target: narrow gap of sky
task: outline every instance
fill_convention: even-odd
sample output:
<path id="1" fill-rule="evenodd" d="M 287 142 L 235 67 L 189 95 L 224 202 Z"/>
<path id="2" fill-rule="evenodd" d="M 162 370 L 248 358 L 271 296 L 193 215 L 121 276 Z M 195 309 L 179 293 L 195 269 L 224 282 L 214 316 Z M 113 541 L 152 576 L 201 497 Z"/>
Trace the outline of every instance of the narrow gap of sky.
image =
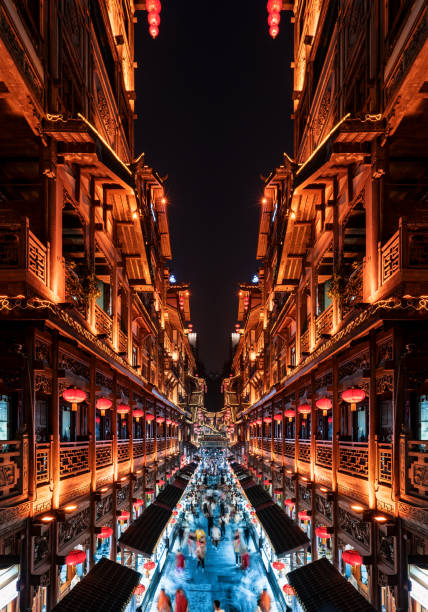
<path id="1" fill-rule="evenodd" d="M 192 293 L 192 322 L 199 335 L 200 358 L 208 371 L 220 371 L 230 355 L 229 338 L 236 322 L 238 282 L 249 282 L 259 263 L 255 260 L 262 184 L 260 177 L 281 164 L 283 151 L 292 152 L 291 94 L 292 90 L 292 29 L 289 12 L 282 12 L 279 36 L 274 41 L 268 35 L 266 1 L 232 2 L 225 0 L 211 3 L 189 0 L 182 2 L 163 0 L 160 29 L 157 40 L 152 40 L 148 33 L 147 14 L 140 11 L 135 29 L 136 89 L 137 96 L 136 153 L 145 151 L 147 163 L 169 178 L 166 183 L 173 254 L 172 268 L 179 282 L 190 281 Z"/>

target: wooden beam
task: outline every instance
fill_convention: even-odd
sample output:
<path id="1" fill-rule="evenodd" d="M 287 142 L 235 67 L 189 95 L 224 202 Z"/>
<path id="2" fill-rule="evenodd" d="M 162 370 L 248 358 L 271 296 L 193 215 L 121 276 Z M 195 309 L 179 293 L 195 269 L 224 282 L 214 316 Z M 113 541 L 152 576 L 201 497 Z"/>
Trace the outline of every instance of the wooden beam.
<path id="1" fill-rule="evenodd" d="M 286 254 L 286 258 L 291 259 L 303 259 L 306 257 L 306 253 L 288 253 L 290 254 Z"/>

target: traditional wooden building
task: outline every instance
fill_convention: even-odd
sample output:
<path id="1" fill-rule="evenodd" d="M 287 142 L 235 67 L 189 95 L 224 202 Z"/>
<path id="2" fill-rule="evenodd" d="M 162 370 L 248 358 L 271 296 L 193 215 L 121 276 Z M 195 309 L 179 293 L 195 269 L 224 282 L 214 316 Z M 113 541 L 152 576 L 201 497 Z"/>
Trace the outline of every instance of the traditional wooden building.
<path id="1" fill-rule="evenodd" d="M 379 610 L 426 610 L 428 598 L 426 567 L 428 551 L 427 475 L 428 295 L 426 171 L 428 52 L 428 16 L 426 2 L 370 2 L 298 0 L 294 5 L 294 152 L 264 180 L 257 254 L 261 267 L 258 284 L 240 286 L 237 331 L 240 335 L 228 387 L 240 395 L 237 456 L 245 454 L 254 473 L 311 537 L 311 559 L 326 555 Z"/>
<path id="2" fill-rule="evenodd" d="M 164 180 L 146 163 L 144 156 L 135 157 L 133 143 L 134 105 L 134 3 L 130 0 L 57 2 L 47 0 L 40 2 L 0 2 L 0 175 L 0 592 L 1 610 L 50 610 L 102 554 L 116 561 L 116 543 L 120 534 L 172 474 L 189 433 L 188 397 L 196 364 L 185 324 L 190 320 L 189 286 L 170 283 L 168 267 L 171 253 Z"/>

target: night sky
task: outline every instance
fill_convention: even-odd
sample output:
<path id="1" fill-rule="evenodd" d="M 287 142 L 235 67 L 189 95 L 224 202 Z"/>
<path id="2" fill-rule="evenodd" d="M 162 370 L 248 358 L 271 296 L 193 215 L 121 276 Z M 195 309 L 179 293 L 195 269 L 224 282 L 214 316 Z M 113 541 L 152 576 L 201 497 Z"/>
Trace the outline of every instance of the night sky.
<path id="1" fill-rule="evenodd" d="M 229 338 L 236 322 L 238 282 L 248 282 L 257 270 L 256 249 L 262 184 L 260 177 L 281 164 L 283 151 L 292 152 L 291 92 L 292 88 L 292 29 L 289 12 L 282 12 L 279 36 L 274 40 L 268 35 L 266 0 L 230 1 L 162 0 L 160 32 L 156 41 L 148 34 L 147 13 L 137 12 L 135 60 L 139 63 L 136 73 L 136 156 L 144 150 L 147 163 L 168 177 L 166 185 L 173 256 L 172 269 L 180 283 L 190 281 L 192 291 L 191 310 L 194 329 L 199 335 L 200 358 L 208 371 L 221 371 L 229 356 Z"/>

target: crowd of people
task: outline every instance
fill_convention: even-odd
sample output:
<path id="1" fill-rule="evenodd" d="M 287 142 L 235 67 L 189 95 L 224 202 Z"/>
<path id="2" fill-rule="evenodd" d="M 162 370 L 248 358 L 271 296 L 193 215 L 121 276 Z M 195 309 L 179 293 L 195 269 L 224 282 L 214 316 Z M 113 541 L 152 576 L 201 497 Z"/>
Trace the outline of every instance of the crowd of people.
<path id="1" fill-rule="evenodd" d="M 205 560 L 208 546 L 212 546 L 217 555 L 219 548 L 219 544 L 223 540 L 233 548 L 236 569 L 244 573 L 250 568 L 249 542 L 251 535 L 251 530 L 244 516 L 243 500 L 234 481 L 223 453 L 219 452 L 203 454 L 200 466 L 187 492 L 183 505 L 183 516 L 177 528 L 178 549 L 176 553 L 175 565 L 177 574 L 184 574 L 187 566 L 196 572 L 205 572 Z M 163 588 L 160 593 L 157 605 L 158 612 L 198 612 L 190 609 L 184 590 L 180 587 L 175 594 L 173 604 Z M 257 612 L 268 612 L 271 608 L 270 596 L 265 588 L 258 598 Z M 213 610 L 223 612 L 220 601 L 216 599 L 213 603 Z M 232 536 L 230 540 L 226 537 L 227 529 Z"/>

